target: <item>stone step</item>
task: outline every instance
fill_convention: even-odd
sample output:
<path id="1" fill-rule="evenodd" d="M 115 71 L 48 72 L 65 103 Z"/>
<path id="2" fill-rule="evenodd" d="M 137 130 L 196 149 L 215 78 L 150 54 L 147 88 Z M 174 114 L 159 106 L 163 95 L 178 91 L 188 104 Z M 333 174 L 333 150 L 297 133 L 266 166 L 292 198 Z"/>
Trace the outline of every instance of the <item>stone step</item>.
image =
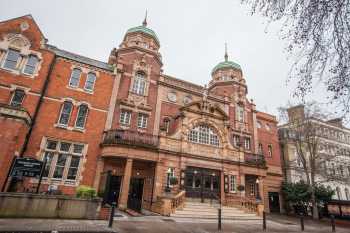
<path id="1" fill-rule="evenodd" d="M 218 219 L 218 209 L 220 206 L 219 204 L 215 204 L 196 202 L 190 202 L 186 201 L 184 207 L 184 208 L 176 210 L 175 213 L 171 214 L 171 217 L 181 218 L 204 219 Z M 243 220 L 254 219 L 252 220 L 261 219 L 254 213 L 248 213 L 243 210 L 239 208 L 233 207 L 221 206 L 222 210 L 222 220 L 236 220 L 240 219 Z"/>
<path id="2" fill-rule="evenodd" d="M 175 215 L 192 216 L 218 216 L 218 212 L 207 212 L 197 213 L 185 211 L 177 211 L 173 214 Z M 256 216 L 256 214 L 250 213 L 224 213 L 223 211 L 222 216 L 232 217 L 239 216 Z"/>
<path id="3" fill-rule="evenodd" d="M 215 206 L 207 206 L 193 205 L 189 205 L 185 204 L 184 209 L 199 210 L 210 210 L 214 209 L 216 210 L 220 207 L 219 205 Z M 234 207 L 230 207 L 222 206 L 221 209 L 224 210 L 235 210 L 245 212 L 242 209 Z"/>
<path id="4" fill-rule="evenodd" d="M 185 212 L 183 211 L 187 212 L 191 212 L 195 213 L 200 212 L 212 212 L 217 213 L 218 211 L 218 209 L 216 208 L 198 209 L 199 208 L 186 208 L 185 206 L 185 208 L 177 210 L 178 211 Z M 245 211 L 237 209 L 222 209 L 222 212 L 225 213 L 238 213 L 242 214 L 246 213 Z"/>
<path id="5" fill-rule="evenodd" d="M 217 216 L 208 215 L 192 216 L 177 214 L 172 214 L 171 217 L 178 218 L 183 218 L 200 219 L 208 219 L 215 220 L 219 217 L 216 215 Z M 255 216 L 257 215 L 249 216 L 244 216 L 240 215 L 242 216 L 222 216 L 222 220 L 261 220 L 261 217 Z"/>

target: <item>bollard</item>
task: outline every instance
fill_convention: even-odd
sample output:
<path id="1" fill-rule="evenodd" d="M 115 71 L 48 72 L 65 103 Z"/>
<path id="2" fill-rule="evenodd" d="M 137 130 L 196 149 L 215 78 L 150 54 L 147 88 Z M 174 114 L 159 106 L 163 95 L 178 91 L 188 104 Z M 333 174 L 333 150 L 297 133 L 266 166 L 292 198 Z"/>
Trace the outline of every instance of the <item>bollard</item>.
<path id="1" fill-rule="evenodd" d="M 334 215 L 331 215 L 331 220 L 332 232 L 336 232 L 335 223 L 335 219 Z"/>
<path id="2" fill-rule="evenodd" d="M 263 213 L 263 231 L 266 231 L 266 214 L 264 210 Z"/>
<path id="3" fill-rule="evenodd" d="M 304 231 L 304 217 L 302 213 L 300 216 L 301 232 L 302 231 Z"/>
<path id="4" fill-rule="evenodd" d="M 110 229 L 113 225 L 113 221 L 114 217 L 115 207 L 116 203 L 114 202 L 112 202 L 111 214 L 110 212 L 110 214 L 108 227 L 110 227 Z"/>
<path id="5" fill-rule="evenodd" d="M 223 229 L 221 227 L 221 208 L 219 208 L 218 211 L 218 230 L 219 230 Z"/>

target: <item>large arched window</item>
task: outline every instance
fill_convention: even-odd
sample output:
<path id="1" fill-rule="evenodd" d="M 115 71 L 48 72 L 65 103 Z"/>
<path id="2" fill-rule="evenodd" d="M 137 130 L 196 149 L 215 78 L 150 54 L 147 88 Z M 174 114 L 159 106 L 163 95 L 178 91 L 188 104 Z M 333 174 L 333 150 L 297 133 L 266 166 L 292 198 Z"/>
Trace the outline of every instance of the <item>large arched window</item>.
<path id="1" fill-rule="evenodd" d="M 217 134 L 215 133 L 213 129 L 206 125 L 199 125 L 191 130 L 188 135 L 188 140 L 195 143 L 205 144 L 210 145 L 219 146 L 219 138 Z"/>
<path id="2" fill-rule="evenodd" d="M 145 93 L 146 83 L 146 79 L 145 74 L 141 72 L 137 72 L 134 79 L 132 90 L 133 93 L 140 95 L 144 95 Z"/>

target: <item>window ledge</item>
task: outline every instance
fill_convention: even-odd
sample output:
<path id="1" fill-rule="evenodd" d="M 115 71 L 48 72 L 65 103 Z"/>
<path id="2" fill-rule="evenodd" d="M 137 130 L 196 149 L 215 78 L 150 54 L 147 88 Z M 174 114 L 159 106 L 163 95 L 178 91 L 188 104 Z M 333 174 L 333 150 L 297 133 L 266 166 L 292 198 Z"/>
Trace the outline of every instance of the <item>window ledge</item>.
<path id="1" fill-rule="evenodd" d="M 67 85 L 66 88 L 72 90 L 81 92 L 92 95 L 94 94 L 94 91 L 92 90 L 90 91 L 83 88 L 78 87 L 74 87 Z"/>
<path id="2" fill-rule="evenodd" d="M 3 67 L 0 67 L 0 69 L 4 70 L 11 73 L 18 75 L 23 75 L 24 77 L 31 78 L 33 79 L 37 74 L 36 72 L 32 74 L 28 74 L 23 72 L 20 70 L 15 70 Z"/>
<path id="3" fill-rule="evenodd" d="M 2 66 L 1 68 L 0 66 L 1 69 L 14 74 L 19 75 L 21 74 L 20 70 L 15 70 L 8 68 L 6 68 Z"/>
<path id="4" fill-rule="evenodd" d="M 146 133 L 147 131 L 147 127 L 145 128 L 139 128 L 138 126 L 137 131 L 141 133 Z"/>
<path id="5" fill-rule="evenodd" d="M 81 128 L 75 127 L 71 130 L 73 131 L 82 132 L 80 133 L 85 133 L 86 131 L 86 129 L 85 128 Z"/>
<path id="6" fill-rule="evenodd" d="M 54 127 L 67 130 L 72 130 L 73 128 L 66 125 L 64 125 L 56 123 L 55 125 L 54 123 Z"/>
<path id="7" fill-rule="evenodd" d="M 128 125 L 120 123 L 120 127 L 125 130 L 130 129 L 130 125 Z"/>

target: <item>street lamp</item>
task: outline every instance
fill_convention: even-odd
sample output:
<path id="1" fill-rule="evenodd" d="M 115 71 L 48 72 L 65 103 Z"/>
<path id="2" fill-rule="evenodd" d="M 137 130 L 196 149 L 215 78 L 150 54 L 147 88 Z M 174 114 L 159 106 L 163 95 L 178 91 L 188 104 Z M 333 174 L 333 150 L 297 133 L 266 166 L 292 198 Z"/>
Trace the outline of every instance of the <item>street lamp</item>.
<path id="1" fill-rule="evenodd" d="M 169 193 L 171 191 L 170 186 L 170 178 L 171 170 L 169 167 L 166 173 L 167 175 L 167 182 L 165 190 L 165 192 Z"/>

